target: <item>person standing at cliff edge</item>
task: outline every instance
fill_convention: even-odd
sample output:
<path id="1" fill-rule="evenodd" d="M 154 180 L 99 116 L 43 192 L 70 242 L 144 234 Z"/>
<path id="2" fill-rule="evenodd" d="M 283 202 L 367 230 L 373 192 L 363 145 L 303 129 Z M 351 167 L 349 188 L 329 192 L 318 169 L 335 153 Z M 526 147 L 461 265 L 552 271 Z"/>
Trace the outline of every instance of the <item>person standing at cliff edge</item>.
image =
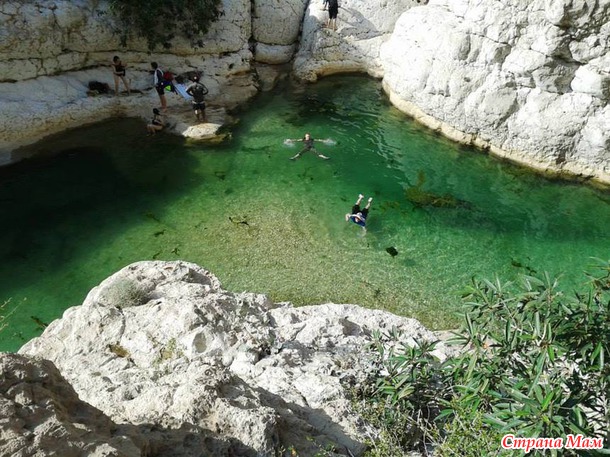
<path id="1" fill-rule="evenodd" d="M 115 55 L 112 60 L 111 65 L 113 69 L 113 73 L 115 88 L 115 96 L 119 96 L 119 79 L 122 81 L 127 91 L 128 95 L 130 95 L 130 88 L 126 78 L 126 65 L 122 63 L 121 59 Z"/>
<path id="2" fill-rule="evenodd" d="M 336 29 L 336 24 L 338 13 L 339 4 L 338 6 L 338 0 L 328 0 L 327 4 L 328 6 L 328 13 L 329 17 L 327 25 L 327 28 L 332 28 L 333 31 L 337 30 Z"/>
<path id="3" fill-rule="evenodd" d="M 165 95 L 163 72 L 158 66 L 157 62 L 151 62 L 151 66 L 153 70 L 153 83 L 159 97 L 161 105 L 161 110 L 166 113 L 167 110 L 167 103 Z"/>
<path id="4" fill-rule="evenodd" d="M 201 83 L 198 76 L 192 77 L 193 83 L 186 89 L 186 93 L 193 98 L 193 107 L 195 114 L 197 120 L 202 121 L 206 120 L 205 114 L 205 110 L 206 106 L 204 102 L 204 97 L 208 94 L 208 90 L 206 86 Z"/>

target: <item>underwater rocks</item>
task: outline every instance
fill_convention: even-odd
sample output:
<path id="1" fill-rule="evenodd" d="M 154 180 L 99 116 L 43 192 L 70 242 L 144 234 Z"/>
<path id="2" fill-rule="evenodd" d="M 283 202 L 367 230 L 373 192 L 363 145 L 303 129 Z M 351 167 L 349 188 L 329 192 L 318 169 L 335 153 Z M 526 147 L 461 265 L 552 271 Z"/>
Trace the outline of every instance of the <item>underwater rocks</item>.
<path id="1" fill-rule="evenodd" d="M 288 303 L 273 303 L 264 295 L 224 291 L 217 278 L 199 266 L 184 262 L 150 262 L 130 265 L 104 281 L 89 293 L 83 305 L 67 309 L 62 319 L 52 322 L 41 336 L 27 343 L 20 351 L 22 355 L 45 357 L 54 363 L 82 400 L 97 408 L 115 423 L 131 424 L 149 447 L 158 447 L 160 442 L 175 443 L 182 440 L 171 455 L 238 455 L 247 456 L 270 455 L 293 446 L 302 455 L 313 455 L 331 444 L 338 455 L 361 455 L 365 448 L 364 438 L 372 432 L 353 411 L 347 392 L 350 385 L 362 381 L 371 368 L 365 349 L 375 330 L 401 329 L 411 342 L 415 339 L 437 339 L 415 320 L 352 305 L 329 304 L 294 308 Z M 438 355 L 444 357 L 442 343 Z M 211 441 L 217 450 L 209 450 Z"/>

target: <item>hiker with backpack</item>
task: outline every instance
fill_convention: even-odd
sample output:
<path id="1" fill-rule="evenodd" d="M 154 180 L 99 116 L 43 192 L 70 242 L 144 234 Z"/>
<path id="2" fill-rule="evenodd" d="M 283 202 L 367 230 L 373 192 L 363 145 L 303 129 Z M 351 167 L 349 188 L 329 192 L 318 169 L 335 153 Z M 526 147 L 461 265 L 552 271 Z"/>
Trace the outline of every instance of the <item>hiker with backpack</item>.
<path id="1" fill-rule="evenodd" d="M 192 103 L 195 114 L 197 120 L 205 122 L 205 108 L 204 97 L 208 94 L 208 90 L 206 86 L 201 83 L 198 76 L 194 76 L 192 79 L 193 83 L 186 89 L 186 93 L 192 97 L 193 99 Z"/>
<path id="2" fill-rule="evenodd" d="M 161 109 L 163 112 L 167 112 L 167 101 L 165 95 L 165 89 L 167 85 L 165 80 L 163 71 L 158 66 L 157 62 L 151 62 L 152 71 L 153 75 L 153 83 L 159 97 L 161 105 Z"/>

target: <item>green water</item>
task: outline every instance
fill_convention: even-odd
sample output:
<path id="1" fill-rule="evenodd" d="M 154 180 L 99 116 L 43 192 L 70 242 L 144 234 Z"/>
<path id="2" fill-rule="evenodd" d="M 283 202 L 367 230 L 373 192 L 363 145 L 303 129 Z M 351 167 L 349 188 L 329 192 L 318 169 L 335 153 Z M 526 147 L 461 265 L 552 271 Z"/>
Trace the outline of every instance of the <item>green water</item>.
<path id="1" fill-rule="evenodd" d="M 33 147 L 47 157 L 0 169 L 0 217 L 3 235 L 0 242 L 0 302 L 10 298 L 8 328 L 0 333 L 0 350 L 14 350 L 42 330 L 36 321 L 48 322 L 60 316 L 65 308 L 81 303 L 88 291 L 106 277 L 131 262 L 147 259 L 184 259 L 198 263 L 216 274 L 228 290 L 267 293 L 276 301 L 292 301 L 297 304 L 332 302 L 358 303 L 416 317 L 435 329 L 455 326 L 460 290 L 473 275 L 489 277 L 496 273 L 507 279 L 532 270 L 561 274 L 566 288 L 581 286 L 592 257 L 609 258 L 610 194 L 575 184 L 550 181 L 446 141 L 408 119 L 388 104 L 377 82 L 356 76 L 329 78 L 307 88 L 288 88 L 260 96 L 240 115 L 231 140 L 220 146 L 190 144 L 168 134 L 147 139 L 141 121 L 120 119 L 65 133 Z M 309 153 L 296 161 L 287 160 L 299 149 L 282 144 L 285 138 L 299 138 L 308 131 L 316 138 L 331 138 L 336 145 L 319 144 L 318 150 L 332 158 L 326 162 Z M 359 193 L 374 197 L 366 235 L 343 219 Z M 407 196 L 422 195 L 421 191 L 438 196 L 452 196 L 454 207 L 416 206 Z M 399 252 L 394 257 L 385 250 L 391 246 Z"/>

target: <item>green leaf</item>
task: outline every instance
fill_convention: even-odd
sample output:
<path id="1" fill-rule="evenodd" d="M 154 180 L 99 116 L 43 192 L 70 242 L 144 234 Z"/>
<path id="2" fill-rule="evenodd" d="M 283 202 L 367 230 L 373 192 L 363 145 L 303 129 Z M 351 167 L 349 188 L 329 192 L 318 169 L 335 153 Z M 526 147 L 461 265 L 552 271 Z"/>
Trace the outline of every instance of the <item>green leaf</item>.
<path id="1" fill-rule="evenodd" d="M 547 394 L 544 398 L 544 399 L 541 403 L 541 408 L 542 410 L 546 410 L 555 395 L 555 391 L 552 390 L 547 393 Z"/>

